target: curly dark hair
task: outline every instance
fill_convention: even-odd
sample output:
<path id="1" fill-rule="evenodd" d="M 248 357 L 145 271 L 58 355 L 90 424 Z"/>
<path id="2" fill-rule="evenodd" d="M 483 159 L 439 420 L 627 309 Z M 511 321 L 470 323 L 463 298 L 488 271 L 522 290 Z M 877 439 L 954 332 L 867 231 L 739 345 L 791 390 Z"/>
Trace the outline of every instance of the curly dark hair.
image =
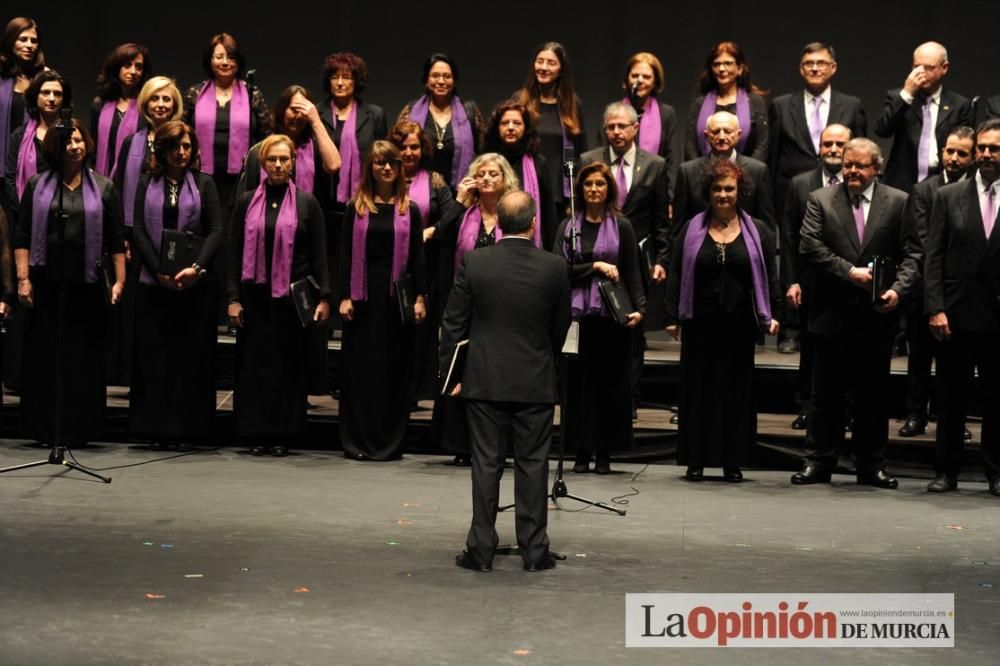
<path id="1" fill-rule="evenodd" d="M 143 69 L 141 78 L 135 90 L 137 95 L 145 83 L 152 75 L 153 71 L 148 48 L 142 45 L 134 43 L 126 43 L 118 46 L 108 55 L 97 78 L 98 97 L 105 101 L 121 99 L 122 93 L 122 85 L 119 77 L 120 69 L 141 55 L 143 59 Z"/>
<path id="2" fill-rule="evenodd" d="M 330 84 L 331 78 L 339 72 L 346 70 L 350 73 L 354 81 L 354 97 L 358 99 L 368 86 L 368 68 L 365 60 L 356 54 L 349 52 L 339 52 L 326 56 L 322 71 L 322 89 L 332 96 Z"/>
<path id="3" fill-rule="evenodd" d="M 700 191 L 703 199 L 709 208 L 710 195 L 712 184 L 718 179 L 730 177 L 736 179 L 738 190 L 738 202 L 742 206 L 745 198 L 745 194 L 748 190 L 748 183 L 745 171 L 736 163 L 728 159 L 711 157 L 708 162 L 702 174 Z"/>
<path id="4" fill-rule="evenodd" d="M 408 136 L 412 133 L 416 135 L 421 147 L 421 160 L 419 166 L 422 170 L 430 167 L 433 155 L 434 154 L 430 139 L 419 124 L 408 119 L 397 122 L 395 126 L 391 129 L 387 138 L 397 149 L 402 150 L 403 144 Z"/>
<path id="5" fill-rule="evenodd" d="M 495 152 L 506 153 L 515 152 L 533 154 L 537 152 L 539 144 L 539 140 L 534 118 L 525 105 L 510 98 L 500 103 L 494 108 L 488 123 L 485 139 L 485 152 Z M 511 151 L 500 135 L 500 123 L 503 115 L 509 111 L 515 111 L 519 113 L 524 123 L 524 134 L 516 147 L 515 151 Z"/>

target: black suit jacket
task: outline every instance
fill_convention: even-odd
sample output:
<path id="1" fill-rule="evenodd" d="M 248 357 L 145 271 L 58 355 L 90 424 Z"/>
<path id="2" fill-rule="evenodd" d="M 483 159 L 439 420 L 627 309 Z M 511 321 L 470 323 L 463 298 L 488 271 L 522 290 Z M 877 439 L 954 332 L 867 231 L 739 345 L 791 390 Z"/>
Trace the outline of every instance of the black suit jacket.
<path id="1" fill-rule="evenodd" d="M 746 191 L 741 193 L 741 202 L 740 207 L 753 217 L 765 223 L 776 237 L 776 223 L 768 167 L 763 162 L 737 153 L 736 162 L 745 172 L 747 183 Z M 687 221 L 708 207 L 702 196 L 702 177 L 711 157 L 706 156 L 685 162 L 679 168 L 673 210 L 672 238 Z"/>
<path id="2" fill-rule="evenodd" d="M 975 179 L 971 178 L 962 182 L 941 187 L 935 194 L 928 230 L 925 276 L 925 312 L 929 314 L 945 311 L 952 329 L 985 332 L 1000 332 L 1000 231 L 995 227 L 988 241 L 985 234 Z"/>
<path id="3" fill-rule="evenodd" d="M 893 145 L 882 178 L 882 182 L 907 192 L 911 191 L 918 178 L 917 151 L 922 130 L 923 98 L 919 93 L 912 104 L 906 104 L 900 95 L 900 89 L 888 90 L 882 114 L 874 124 L 874 131 L 877 136 L 893 139 Z M 949 132 L 956 127 L 973 123 L 970 100 L 948 89 L 942 90 L 935 132 L 938 148 L 943 147 Z"/>
<path id="4" fill-rule="evenodd" d="M 632 225 L 636 238 L 639 242 L 648 237 L 652 237 L 655 253 L 655 263 L 663 266 L 667 266 L 669 231 L 668 172 L 665 159 L 637 148 L 632 183 L 621 213 Z M 583 165 L 595 162 L 610 163 L 610 148 L 599 148 L 584 153 L 580 158 Z"/>
<path id="5" fill-rule="evenodd" d="M 679 152 L 675 147 L 675 140 L 677 117 L 675 109 L 671 105 L 655 100 L 659 107 L 660 119 L 660 142 L 655 154 L 663 158 L 667 165 L 667 180 L 668 200 L 673 201 L 674 194 L 675 178 L 679 160 Z M 606 137 L 602 130 L 600 139 L 601 145 L 608 148 Z M 637 135 L 636 141 L 638 146 L 639 139 Z"/>
<path id="6" fill-rule="evenodd" d="M 814 191 L 824 187 L 825 170 L 820 167 L 793 177 L 788 187 L 780 225 L 781 239 L 781 283 L 786 290 L 792 284 L 801 284 L 807 280 L 808 265 L 799 250 L 801 229 L 806 210 L 809 195 Z"/>
<path id="7" fill-rule="evenodd" d="M 789 184 L 793 177 L 821 166 L 819 156 L 812 143 L 804 103 L 804 94 L 802 90 L 774 98 L 769 109 L 769 147 L 770 153 L 768 162 L 773 178 L 773 188 L 779 219 L 783 213 L 782 207 L 785 201 Z M 831 90 L 827 125 L 838 123 L 848 127 L 856 138 L 866 136 L 867 122 L 860 98 Z"/>
<path id="8" fill-rule="evenodd" d="M 992 96 L 985 100 L 985 118 L 1000 118 L 1000 94 Z"/>
<path id="9" fill-rule="evenodd" d="M 557 399 L 556 361 L 570 323 L 569 279 L 565 259 L 535 247 L 531 240 L 507 236 L 496 245 L 467 253 L 451 291 L 443 318 L 440 351 L 441 376 L 445 376 L 457 343 L 467 338 L 470 342 L 462 379 L 462 397 L 474 400 L 532 403 L 554 403 Z"/>
<path id="10" fill-rule="evenodd" d="M 863 239 L 859 246 L 854 218 L 846 185 L 817 190 L 810 194 L 802 227 L 800 249 L 812 268 L 813 292 L 809 312 L 809 330 L 813 333 L 829 336 L 841 335 L 846 329 L 859 323 L 856 316 L 859 311 L 872 312 L 871 294 L 853 285 L 847 277 L 852 267 L 866 267 L 875 256 L 894 257 L 898 266 L 896 279 L 892 286 L 902 299 L 909 295 L 917 277 L 921 253 L 917 234 L 905 223 L 903 213 L 907 197 L 906 193 L 877 182 L 873 193 Z"/>

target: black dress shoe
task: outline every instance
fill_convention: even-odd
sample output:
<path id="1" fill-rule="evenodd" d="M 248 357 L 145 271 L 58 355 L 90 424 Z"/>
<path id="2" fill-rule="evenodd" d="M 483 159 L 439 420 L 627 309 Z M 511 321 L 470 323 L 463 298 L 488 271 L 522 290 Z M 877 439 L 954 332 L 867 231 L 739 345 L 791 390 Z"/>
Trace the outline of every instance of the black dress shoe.
<path id="1" fill-rule="evenodd" d="M 189 442 L 181 442 L 177 444 L 176 450 L 179 452 L 190 452 L 194 450 L 193 445 Z"/>
<path id="2" fill-rule="evenodd" d="M 988 480 L 989 492 L 992 495 L 1000 497 L 1000 476 L 994 477 Z"/>
<path id="3" fill-rule="evenodd" d="M 610 474 L 610 462 L 608 452 L 599 452 L 596 456 L 595 466 L 593 470 L 595 474 L 604 475 Z"/>
<path id="4" fill-rule="evenodd" d="M 578 474 L 585 473 L 589 473 L 589 462 L 581 462 L 577 461 L 574 465 L 572 469 L 573 472 Z"/>
<path id="5" fill-rule="evenodd" d="M 882 470 L 878 470 L 876 473 L 858 474 L 857 479 L 857 483 L 861 485 L 867 485 L 884 489 L 896 489 L 898 486 L 898 480 L 888 475 Z"/>
<path id="6" fill-rule="evenodd" d="M 261 445 L 257 445 L 250 448 L 250 453 L 255 456 L 262 456 L 268 453 L 267 447 Z"/>
<path id="7" fill-rule="evenodd" d="M 800 412 L 791 424 L 791 428 L 795 430 L 803 430 L 807 429 L 808 423 L 808 415 L 804 412 Z"/>
<path id="8" fill-rule="evenodd" d="M 457 467 L 471 467 L 471 459 L 470 455 L 466 454 L 459 454 L 453 457 L 453 465 Z"/>
<path id="9" fill-rule="evenodd" d="M 550 553 L 546 553 L 541 559 L 536 562 L 524 562 L 524 570 L 528 572 L 536 572 L 556 568 L 556 558 Z"/>
<path id="10" fill-rule="evenodd" d="M 744 479 L 740 468 L 736 467 L 724 468 L 723 480 L 729 483 L 742 483 Z"/>
<path id="11" fill-rule="evenodd" d="M 926 434 L 927 420 L 918 417 L 912 416 L 907 418 L 904 424 L 899 430 L 898 434 L 902 437 L 913 437 Z"/>
<path id="12" fill-rule="evenodd" d="M 162 451 L 166 449 L 166 445 L 162 442 L 152 442 L 150 445 L 150 450 L 153 451 L 158 451 L 156 452 Z"/>
<path id="13" fill-rule="evenodd" d="M 957 478 L 946 475 L 939 475 L 927 485 L 927 492 L 942 493 L 951 492 L 957 490 Z"/>
<path id="14" fill-rule="evenodd" d="M 809 485 L 821 483 L 829 483 L 831 479 L 831 471 L 813 463 L 807 463 L 801 471 L 794 474 L 791 478 L 791 483 L 795 485 Z"/>
<path id="15" fill-rule="evenodd" d="M 286 446 L 280 445 L 271 447 L 271 455 L 278 457 L 283 457 L 288 455 L 289 450 Z"/>
<path id="16" fill-rule="evenodd" d="M 463 568 L 475 571 L 484 572 L 488 572 L 492 571 L 492 567 L 491 563 L 484 563 L 480 561 L 467 551 L 464 551 L 456 557 L 455 560 L 456 565 Z"/>
<path id="17" fill-rule="evenodd" d="M 353 460 L 362 461 L 367 461 L 371 459 L 368 456 L 362 453 L 352 453 L 345 451 L 345 457 Z"/>
<path id="18" fill-rule="evenodd" d="M 700 482 L 704 480 L 704 467 L 688 467 L 685 474 L 685 479 L 692 482 Z"/>

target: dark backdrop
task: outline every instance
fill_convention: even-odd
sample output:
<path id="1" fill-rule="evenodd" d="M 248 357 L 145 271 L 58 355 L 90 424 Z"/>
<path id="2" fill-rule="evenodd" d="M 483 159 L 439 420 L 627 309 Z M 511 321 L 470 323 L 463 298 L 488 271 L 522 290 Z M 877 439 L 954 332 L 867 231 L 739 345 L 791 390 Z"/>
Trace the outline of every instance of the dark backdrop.
<path id="1" fill-rule="evenodd" d="M 40 24 L 43 47 L 52 66 L 63 72 L 74 84 L 79 114 L 86 114 L 83 102 L 94 94 L 96 74 L 106 54 L 118 43 L 135 40 L 150 47 L 156 73 L 174 76 L 183 88 L 204 78 L 200 68 L 201 51 L 209 36 L 224 29 L 239 38 L 269 102 L 287 85 L 300 82 L 320 97 L 320 68 L 325 54 L 340 50 L 356 51 L 367 60 L 371 74 L 367 100 L 383 106 L 392 119 L 405 102 L 421 93 L 421 62 L 433 51 L 447 51 L 460 64 L 460 95 L 477 100 L 485 112 L 523 83 L 535 45 L 547 40 L 563 41 L 570 53 L 578 92 L 584 103 L 589 139 L 593 144 L 603 105 L 620 95 L 624 62 L 631 53 L 646 49 L 659 55 L 666 69 L 665 100 L 685 119 L 700 64 L 713 42 L 730 38 L 742 44 L 752 65 L 753 81 L 775 95 L 800 88 L 797 65 L 802 44 L 815 39 L 835 44 L 840 65 L 834 87 L 862 97 L 870 124 L 878 114 L 886 89 L 900 86 L 908 72 L 913 48 L 922 41 L 936 38 L 948 47 L 953 68 L 945 84 L 968 96 L 1000 93 L 1000 81 L 989 74 L 1000 60 L 996 3 L 897 2 L 840 3 L 765 1 L 581 3 L 512 0 L 494 5 L 443 0 L 434 3 L 281 1 L 258 4 L 227 2 L 113 2 L 40 4 L 29 11 Z M 275 8 L 266 16 L 260 6 Z"/>

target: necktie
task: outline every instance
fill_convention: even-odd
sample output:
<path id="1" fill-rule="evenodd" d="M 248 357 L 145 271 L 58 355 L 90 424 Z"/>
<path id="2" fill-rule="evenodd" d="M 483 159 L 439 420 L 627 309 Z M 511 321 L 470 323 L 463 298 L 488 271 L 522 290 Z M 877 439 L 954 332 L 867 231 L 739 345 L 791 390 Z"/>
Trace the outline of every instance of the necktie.
<path id="1" fill-rule="evenodd" d="M 616 183 L 618 188 L 617 205 L 620 211 L 624 206 L 628 191 L 628 187 L 625 172 L 625 163 L 623 157 L 619 157 L 616 161 L 617 166 Z"/>
<path id="2" fill-rule="evenodd" d="M 931 106 L 933 102 L 931 98 L 926 98 L 924 101 L 922 119 L 922 127 L 918 147 L 917 166 L 918 164 L 917 183 L 923 180 L 927 177 L 929 170 L 930 154 L 931 142 L 934 129 L 931 118 Z"/>
<path id="3" fill-rule="evenodd" d="M 823 124 L 821 114 L 821 107 L 824 100 L 819 96 L 812 97 L 813 107 L 813 111 L 810 118 L 809 125 L 811 139 L 817 154 L 819 153 L 820 139 L 823 128 Z"/>
<path id="4" fill-rule="evenodd" d="M 833 187 L 839 184 L 839 182 L 836 176 L 830 176 L 830 177 L 826 185 L 828 187 Z"/>
<path id="5" fill-rule="evenodd" d="M 982 208 L 983 222 L 986 238 L 989 239 L 995 223 L 997 212 L 994 187 L 992 185 L 987 189 Z"/>
<path id="6" fill-rule="evenodd" d="M 864 197 L 861 195 L 857 195 L 854 199 L 853 211 L 859 243 L 859 247 L 863 242 L 865 227 L 865 217 L 863 205 Z"/>

